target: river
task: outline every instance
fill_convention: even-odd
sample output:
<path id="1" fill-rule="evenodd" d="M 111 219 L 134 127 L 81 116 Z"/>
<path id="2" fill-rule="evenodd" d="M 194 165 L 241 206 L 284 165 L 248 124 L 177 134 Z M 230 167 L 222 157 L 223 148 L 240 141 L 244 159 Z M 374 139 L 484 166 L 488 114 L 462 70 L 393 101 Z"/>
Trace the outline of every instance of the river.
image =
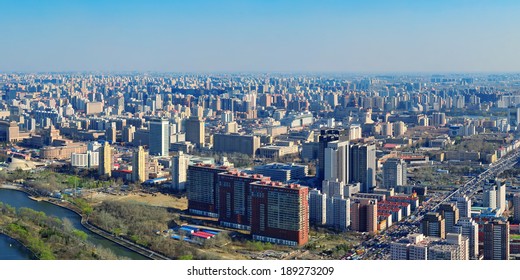
<path id="1" fill-rule="evenodd" d="M 28 195 L 20 191 L 5 189 L 0 189 L 0 202 L 11 205 L 16 208 L 24 207 L 43 212 L 48 216 L 55 216 L 61 219 L 67 219 L 72 223 L 73 227 L 82 231 L 88 234 L 88 240 L 95 245 L 109 249 L 118 256 L 130 259 L 146 260 L 147 258 L 135 252 L 91 232 L 81 224 L 81 217 L 72 211 L 52 204 L 47 202 L 40 201 L 35 201 L 29 198 Z M 23 245 L 21 248 L 10 246 L 10 251 L 17 248 L 17 253 L 12 253 L 13 258 L 16 257 L 19 259 L 30 259 L 31 253 L 27 258 L 27 252 L 23 253 Z M 7 237 L 3 235 L 0 235 L 0 251 L 1 253 L 5 247 L 1 242 L 8 242 L 7 246 L 9 246 L 9 241 Z M 10 259 L 5 257 L 0 253 L 0 259 Z"/>
<path id="2" fill-rule="evenodd" d="M 24 260 L 35 259 L 34 255 L 26 248 L 22 244 L 15 240 L 5 235 L 0 234 L 0 260 Z"/>

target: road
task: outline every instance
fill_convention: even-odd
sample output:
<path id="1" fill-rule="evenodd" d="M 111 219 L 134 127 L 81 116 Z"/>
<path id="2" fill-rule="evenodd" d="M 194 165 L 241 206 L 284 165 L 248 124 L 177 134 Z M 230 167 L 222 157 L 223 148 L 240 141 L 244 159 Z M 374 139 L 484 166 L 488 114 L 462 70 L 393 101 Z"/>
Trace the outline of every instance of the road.
<path id="1" fill-rule="evenodd" d="M 419 232 L 420 224 L 426 213 L 436 211 L 441 204 L 450 201 L 455 195 L 464 194 L 471 199 L 481 189 L 483 184 L 486 180 L 494 178 L 504 171 L 511 168 L 516 164 L 520 157 L 520 150 L 515 150 L 492 164 L 483 172 L 477 176 L 471 178 L 466 183 L 455 190 L 441 196 L 433 198 L 423 207 L 418 210 L 411 216 L 403 221 L 393 225 L 385 231 L 368 239 L 360 244 L 355 250 L 364 252 L 357 256 L 345 256 L 341 259 L 390 259 L 390 243 L 411 233 Z"/>

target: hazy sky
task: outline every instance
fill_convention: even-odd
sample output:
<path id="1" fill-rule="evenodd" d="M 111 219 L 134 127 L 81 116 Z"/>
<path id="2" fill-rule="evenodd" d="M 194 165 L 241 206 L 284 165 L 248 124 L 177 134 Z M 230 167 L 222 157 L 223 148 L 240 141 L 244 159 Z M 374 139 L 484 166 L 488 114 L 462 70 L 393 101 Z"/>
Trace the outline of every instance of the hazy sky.
<path id="1" fill-rule="evenodd" d="M 423 0 L 401 1 L 397 0 L 333 1 L 322 0 L 306 1 L 245 0 L 239 1 L 207 0 L 159 1 L 117 1 L 75 0 L 51 1 L 0 0 L 0 71 L 171 71 L 175 72 L 194 71 L 316 71 L 339 72 L 487 72 L 520 71 L 520 1 L 480 0 L 427 1 Z"/>

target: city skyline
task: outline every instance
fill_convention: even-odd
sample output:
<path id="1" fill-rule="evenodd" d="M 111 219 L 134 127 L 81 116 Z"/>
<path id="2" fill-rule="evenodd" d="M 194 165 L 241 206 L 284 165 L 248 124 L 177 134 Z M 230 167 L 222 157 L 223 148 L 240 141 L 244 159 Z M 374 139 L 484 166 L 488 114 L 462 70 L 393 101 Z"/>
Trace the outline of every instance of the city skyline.
<path id="1" fill-rule="evenodd" d="M 516 17 L 520 4 L 514 1 L 436 1 L 432 3 L 416 3 L 412 1 L 326 1 L 317 3 L 309 1 L 250 1 L 246 2 L 226 1 L 213 2 L 209 1 L 184 2 L 178 1 L 155 1 L 151 3 L 111 1 L 54 1 L 48 2 L 25 1 L 3 3 L 4 13 L 0 22 L 5 27 L 3 35 L 6 43 L 0 46 L 0 72 L 74 72 L 78 71 L 125 72 L 202 72 L 367 73 L 439 73 L 470 72 L 474 73 L 519 72 L 520 57 L 514 55 L 520 44 L 520 40 L 514 28 L 520 22 Z"/>

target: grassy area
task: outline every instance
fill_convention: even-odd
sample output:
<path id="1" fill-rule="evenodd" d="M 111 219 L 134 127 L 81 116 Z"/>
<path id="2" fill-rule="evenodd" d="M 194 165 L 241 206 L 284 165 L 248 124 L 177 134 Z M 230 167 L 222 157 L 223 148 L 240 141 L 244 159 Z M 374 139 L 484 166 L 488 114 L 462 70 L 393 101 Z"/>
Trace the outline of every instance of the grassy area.
<path id="1" fill-rule="evenodd" d="M 61 220 L 54 217 L 48 217 L 44 212 L 38 212 L 28 208 L 22 208 L 16 209 L 5 204 L 0 203 L 0 228 L 10 236 L 18 240 L 33 252 L 37 258 L 47 260 L 61 259 L 66 260 L 72 259 L 79 260 L 98 260 L 102 259 L 109 260 L 118 258 L 112 252 L 103 248 L 99 248 L 88 242 L 86 233 L 73 228 L 70 222 Z"/>
<path id="2" fill-rule="evenodd" d="M 307 249 L 312 253 L 318 255 L 325 256 L 331 258 L 336 258 L 340 257 L 344 255 L 352 248 L 358 245 L 363 240 L 363 236 L 359 233 L 353 232 L 336 233 L 329 230 L 319 228 L 321 229 L 317 229 L 311 230 L 310 235 L 310 239 L 309 244 L 305 245 L 305 249 Z"/>
<path id="3" fill-rule="evenodd" d="M 179 197 L 171 195 L 167 195 L 159 193 L 155 194 L 135 193 L 128 194 L 119 196 L 105 193 L 93 193 L 85 196 L 91 203 L 96 204 L 102 203 L 104 201 L 117 201 L 149 205 L 154 206 L 170 208 L 180 211 L 186 210 L 188 206 L 187 197 Z"/>
<path id="4" fill-rule="evenodd" d="M 511 234 L 510 237 L 510 239 L 515 240 L 520 240 L 520 235 L 516 234 Z"/>
<path id="5" fill-rule="evenodd" d="M 408 169 L 408 176 L 412 178 L 412 180 L 425 186 L 437 186 L 458 185 L 464 182 L 463 181 L 460 175 L 452 174 L 446 174 L 437 172 L 437 167 L 419 167 L 413 168 Z"/>

